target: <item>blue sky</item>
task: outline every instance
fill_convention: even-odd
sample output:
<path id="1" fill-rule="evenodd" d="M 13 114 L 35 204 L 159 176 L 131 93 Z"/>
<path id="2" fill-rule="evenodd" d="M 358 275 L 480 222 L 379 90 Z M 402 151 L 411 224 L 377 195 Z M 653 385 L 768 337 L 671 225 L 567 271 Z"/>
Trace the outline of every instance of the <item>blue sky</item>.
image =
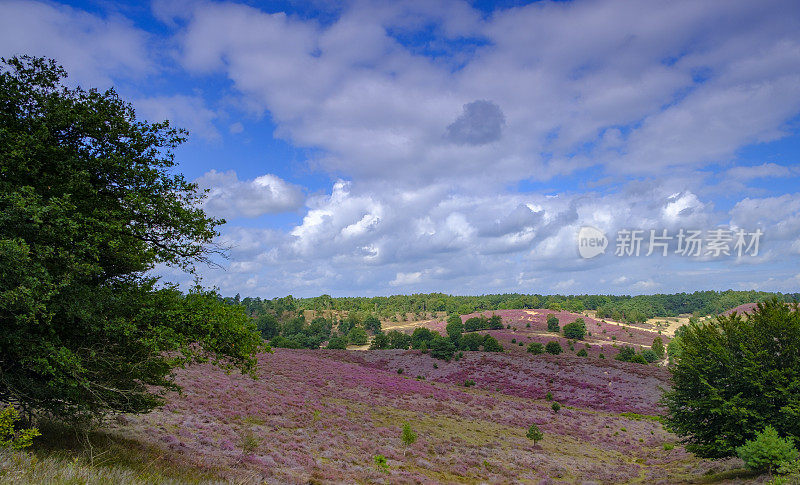
<path id="1" fill-rule="evenodd" d="M 133 104 L 141 119 L 166 119 L 191 131 L 190 141 L 176 152 L 180 171 L 210 192 L 206 212 L 227 219 L 220 242 L 232 248 L 224 269 L 199 268 L 205 284 L 227 293 L 256 296 L 369 295 L 439 291 L 460 294 L 505 292 L 630 294 L 728 288 L 799 291 L 800 273 L 800 6 L 794 1 L 711 1 L 631 2 L 616 0 L 559 2 L 371 1 L 210 2 L 204 1 L 98 2 L 0 1 L 0 55 L 28 54 L 54 57 L 69 71 L 71 84 L 115 89 Z M 667 255 L 638 256 L 615 256 L 619 230 L 665 231 L 675 238 L 680 230 L 762 232 L 758 254 L 681 256 L 673 238 Z M 607 235 L 607 252 L 585 260 L 578 251 L 577 232 L 588 225 Z M 168 280 L 186 284 L 192 278 L 168 268 L 156 268 Z"/>

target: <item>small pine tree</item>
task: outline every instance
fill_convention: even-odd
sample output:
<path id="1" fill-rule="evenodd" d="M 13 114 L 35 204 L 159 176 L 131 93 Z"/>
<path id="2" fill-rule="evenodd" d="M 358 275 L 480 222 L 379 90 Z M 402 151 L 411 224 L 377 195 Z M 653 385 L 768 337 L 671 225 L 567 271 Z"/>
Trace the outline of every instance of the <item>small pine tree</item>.
<path id="1" fill-rule="evenodd" d="M 374 462 L 378 468 L 382 471 L 387 473 L 389 472 L 389 468 L 386 457 L 382 455 L 379 454 L 374 456 Z"/>
<path id="2" fill-rule="evenodd" d="M 553 411 L 557 413 L 560 410 L 561 406 L 558 402 L 553 402 L 552 406 L 551 407 Z"/>
<path id="3" fill-rule="evenodd" d="M 535 447 L 537 441 L 543 440 L 543 434 L 540 430 L 536 424 L 532 424 L 529 428 L 526 435 L 528 439 L 532 440 Z"/>
<path id="4" fill-rule="evenodd" d="M 406 447 L 409 447 L 416 442 L 418 436 L 416 432 L 413 431 L 409 423 L 405 422 L 402 427 L 401 439 L 403 443 Z"/>
<path id="5" fill-rule="evenodd" d="M 791 439 L 783 439 L 772 426 L 767 426 L 762 432 L 758 433 L 755 439 L 747 441 L 745 444 L 736 448 L 737 455 L 744 461 L 749 468 L 756 470 L 766 470 L 771 474 L 773 470 L 786 463 L 790 463 L 798 459 L 798 452 L 794 447 Z"/>
<path id="6" fill-rule="evenodd" d="M 659 360 L 664 358 L 665 354 L 665 348 L 661 337 L 656 337 L 653 341 L 651 349 L 655 354 Z"/>
<path id="7" fill-rule="evenodd" d="M 559 320 L 556 316 L 552 314 L 548 316 L 547 321 L 547 327 L 548 331 L 557 333 L 560 332 Z"/>

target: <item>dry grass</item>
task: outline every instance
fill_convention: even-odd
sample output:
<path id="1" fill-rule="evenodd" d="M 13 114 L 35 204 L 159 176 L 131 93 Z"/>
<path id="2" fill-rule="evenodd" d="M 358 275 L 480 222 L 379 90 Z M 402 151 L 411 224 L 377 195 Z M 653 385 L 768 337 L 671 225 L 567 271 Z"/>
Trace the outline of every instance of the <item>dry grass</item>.
<path id="1" fill-rule="evenodd" d="M 171 460 L 155 448 L 122 436 L 100 431 L 80 432 L 51 423 L 43 423 L 41 427 L 43 434 L 35 443 L 33 451 L 17 451 L 0 448 L 0 484 L 111 484 L 178 484 L 233 483 L 219 478 L 213 471 L 184 465 Z"/>

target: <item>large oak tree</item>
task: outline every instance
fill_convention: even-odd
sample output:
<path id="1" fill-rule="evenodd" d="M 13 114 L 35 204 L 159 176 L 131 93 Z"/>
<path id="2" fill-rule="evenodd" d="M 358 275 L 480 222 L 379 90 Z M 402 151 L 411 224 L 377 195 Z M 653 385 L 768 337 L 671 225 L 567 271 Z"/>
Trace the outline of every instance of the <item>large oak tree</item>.
<path id="1" fill-rule="evenodd" d="M 253 356 L 260 340 L 242 308 L 224 305 L 216 295 L 198 288 L 186 294 L 147 275 L 157 265 L 169 265 L 191 271 L 196 263 L 210 260 L 219 249 L 213 243 L 222 220 L 208 217 L 199 206 L 204 195 L 174 171 L 173 149 L 184 141 L 185 132 L 171 128 L 168 122 L 153 123 L 137 120 L 133 109 L 112 90 L 102 91 L 65 87 L 66 72 L 53 61 L 41 58 L 21 57 L 0 62 L 0 402 L 14 402 L 29 411 L 45 412 L 66 419 L 93 418 L 109 412 L 144 412 L 161 403 L 163 391 L 176 388 L 171 375 L 174 367 L 205 359 L 251 372 L 256 364 Z"/>
<path id="2" fill-rule="evenodd" d="M 800 439 L 800 313 L 796 304 L 788 305 L 776 300 L 760 303 L 753 314 L 721 316 L 714 320 L 689 325 L 679 338 L 682 352 L 673 370 L 673 388 L 665 394 L 664 401 L 668 408 L 668 427 L 683 437 L 687 449 L 703 457 L 719 457 L 735 455 L 735 450 L 767 426 L 772 426 L 782 435 Z"/>

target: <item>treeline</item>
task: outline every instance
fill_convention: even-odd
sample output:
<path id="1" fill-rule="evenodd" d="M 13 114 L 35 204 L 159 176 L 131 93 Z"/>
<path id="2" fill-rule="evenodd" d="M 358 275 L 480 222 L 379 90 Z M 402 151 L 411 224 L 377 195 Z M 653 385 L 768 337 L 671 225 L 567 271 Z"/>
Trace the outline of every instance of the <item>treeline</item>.
<path id="1" fill-rule="evenodd" d="M 271 299 L 232 297 L 225 300 L 232 304 L 243 305 L 251 316 L 269 313 L 275 315 L 281 322 L 292 318 L 306 310 L 322 313 L 327 311 L 330 319 L 334 312 L 357 313 L 362 321 L 370 314 L 381 320 L 403 320 L 409 314 L 422 318 L 429 318 L 432 314 L 440 312 L 463 315 L 475 312 L 509 309 L 546 309 L 579 312 L 586 310 L 597 310 L 599 317 L 628 322 L 642 322 L 649 318 L 676 316 L 680 314 L 693 314 L 697 316 L 716 314 L 745 303 L 765 301 L 773 297 L 786 301 L 800 302 L 800 293 L 787 294 L 753 291 L 700 291 L 692 293 L 660 294 L 632 296 L 606 295 L 550 295 L 510 293 L 473 296 L 457 296 L 440 293 L 383 296 L 375 297 L 333 297 L 326 295 L 310 298 L 295 298 L 291 296 Z"/>

